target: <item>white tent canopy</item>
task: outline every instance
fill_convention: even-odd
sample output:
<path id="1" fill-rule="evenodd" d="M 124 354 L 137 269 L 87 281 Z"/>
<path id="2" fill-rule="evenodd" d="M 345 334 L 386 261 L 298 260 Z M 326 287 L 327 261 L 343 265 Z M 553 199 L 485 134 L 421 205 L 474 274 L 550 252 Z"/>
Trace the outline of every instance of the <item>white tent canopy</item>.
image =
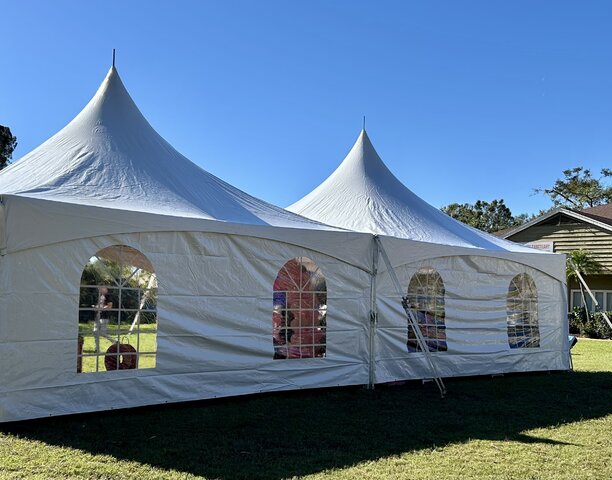
<path id="1" fill-rule="evenodd" d="M 532 250 L 487 234 L 455 220 L 429 204 L 416 195 L 398 180 L 380 158 L 364 129 L 344 160 L 330 176 L 311 192 L 287 208 L 290 211 L 320 222 L 352 230 L 439 244 L 497 251 L 532 252 Z"/>
<path id="2" fill-rule="evenodd" d="M 310 234 L 301 230 L 334 231 L 340 230 L 299 216 L 245 193 L 204 170 L 179 153 L 153 129 L 133 101 L 113 65 L 91 100 L 69 124 L 41 145 L 0 172 L 0 240 L 0 250 L 12 251 L 104 233 L 122 233 L 138 231 L 170 231 L 201 230 L 250 234 L 267 238 L 281 238 L 302 245 L 310 245 Z M 347 259 L 346 251 L 338 244 L 337 252 L 340 258 Z M 279 230 L 270 227 L 292 227 Z M 364 264 L 354 257 L 353 262 Z"/>
<path id="3" fill-rule="evenodd" d="M 291 214 L 282 209 L 248 195 L 202 169 L 179 153 L 154 130 L 136 106 L 123 84 L 115 67 L 111 67 L 106 77 L 90 102 L 67 126 L 40 146 L 0 173 L 0 194 L 67 202 L 109 208 L 254 225 L 288 226 L 302 228 L 318 228 L 315 222 Z"/>

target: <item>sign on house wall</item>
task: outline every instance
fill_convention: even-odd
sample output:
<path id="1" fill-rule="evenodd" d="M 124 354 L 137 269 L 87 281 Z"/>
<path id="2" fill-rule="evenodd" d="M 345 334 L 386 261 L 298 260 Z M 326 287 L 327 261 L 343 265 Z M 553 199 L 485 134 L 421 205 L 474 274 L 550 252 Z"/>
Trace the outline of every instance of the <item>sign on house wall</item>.
<path id="1" fill-rule="evenodd" d="M 552 252 L 554 252 L 554 242 L 552 241 L 532 241 L 534 242 L 529 242 L 525 243 L 525 246 L 543 251 Z"/>

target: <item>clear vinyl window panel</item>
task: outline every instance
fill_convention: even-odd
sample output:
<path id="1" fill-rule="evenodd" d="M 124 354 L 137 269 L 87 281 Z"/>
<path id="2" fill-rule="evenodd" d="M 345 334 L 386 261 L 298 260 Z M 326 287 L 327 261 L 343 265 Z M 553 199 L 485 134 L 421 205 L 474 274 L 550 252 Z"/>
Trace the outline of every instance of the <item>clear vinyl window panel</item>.
<path id="1" fill-rule="evenodd" d="M 274 352 L 273 359 L 293 359 L 326 357 L 326 339 L 327 291 L 325 279 L 319 267 L 310 259 L 306 257 L 297 257 L 286 262 L 280 270 L 274 282 L 273 289 L 272 334 Z"/>
<path id="2" fill-rule="evenodd" d="M 407 296 L 409 305 L 415 315 L 429 351 L 434 352 L 447 350 L 445 318 L 445 287 L 441 276 L 435 269 L 428 267 L 422 267 L 412 277 L 409 283 Z M 421 347 L 417 344 L 417 337 L 412 326 L 408 323 L 407 342 L 408 351 L 413 352 L 420 351 Z"/>
<path id="3" fill-rule="evenodd" d="M 126 245 L 115 245 L 101 250 L 91 257 L 84 269 L 81 277 L 78 320 L 79 330 L 77 346 L 77 373 L 83 373 L 136 369 L 154 368 L 156 364 L 157 340 L 157 279 L 152 266 L 147 257 L 137 250 Z"/>
<path id="4" fill-rule="evenodd" d="M 525 272 L 514 277 L 510 283 L 507 296 L 507 325 L 508 343 L 511 348 L 536 348 L 540 346 L 540 340 L 538 318 L 538 296 L 535 283 L 530 275 Z"/>

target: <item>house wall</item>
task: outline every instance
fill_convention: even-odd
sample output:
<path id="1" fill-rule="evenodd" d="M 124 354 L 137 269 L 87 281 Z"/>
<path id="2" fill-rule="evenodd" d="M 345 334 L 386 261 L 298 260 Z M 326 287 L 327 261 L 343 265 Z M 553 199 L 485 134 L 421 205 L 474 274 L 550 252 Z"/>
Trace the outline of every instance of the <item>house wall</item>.
<path id="1" fill-rule="evenodd" d="M 591 289 L 605 292 L 612 292 L 612 233 L 600 228 L 584 223 L 576 223 L 572 224 L 550 225 L 536 225 L 512 235 L 507 239 L 519 243 L 525 243 L 539 241 L 553 241 L 554 252 L 561 253 L 567 253 L 581 248 L 590 251 L 594 258 L 604 266 L 602 274 L 587 276 L 585 280 Z M 568 296 L 570 309 L 572 305 L 572 291 L 579 289 L 578 281 L 574 279 L 568 282 Z M 607 305 L 608 311 L 611 305 Z"/>
<path id="2" fill-rule="evenodd" d="M 591 289 L 596 290 L 610 290 L 612 285 L 612 275 L 589 275 L 584 278 L 587 283 Z M 570 289 L 579 289 L 579 285 L 577 280 L 573 279 L 567 284 Z"/>
<path id="3" fill-rule="evenodd" d="M 554 241 L 554 251 L 558 253 L 569 253 L 570 251 L 582 248 L 592 252 L 594 258 L 602 264 L 606 270 L 606 273 L 612 276 L 612 233 L 596 227 L 582 223 L 574 224 L 550 225 L 537 225 L 519 232 L 507 239 L 518 243 L 524 243 L 538 241 Z"/>

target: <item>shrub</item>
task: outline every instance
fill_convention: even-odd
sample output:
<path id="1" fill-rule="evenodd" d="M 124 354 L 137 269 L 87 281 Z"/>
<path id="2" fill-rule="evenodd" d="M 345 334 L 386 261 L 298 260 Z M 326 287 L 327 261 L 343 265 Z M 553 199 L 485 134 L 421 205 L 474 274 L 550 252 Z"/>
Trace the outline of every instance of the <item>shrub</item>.
<path id="1" fill-rule="evenodd" d="M 580 307 L 575 307 L 569 315 L 569 329 L 570 333 L 593 338 L 598 338 L 602 339 L 607 338 L 612 338 L 612 330 L 604 319 L 602 312 L 589 312 L 588 317 L 585 309 Z M 607 312 L 608 317 L 612 317 L 612 312 Z"/>

